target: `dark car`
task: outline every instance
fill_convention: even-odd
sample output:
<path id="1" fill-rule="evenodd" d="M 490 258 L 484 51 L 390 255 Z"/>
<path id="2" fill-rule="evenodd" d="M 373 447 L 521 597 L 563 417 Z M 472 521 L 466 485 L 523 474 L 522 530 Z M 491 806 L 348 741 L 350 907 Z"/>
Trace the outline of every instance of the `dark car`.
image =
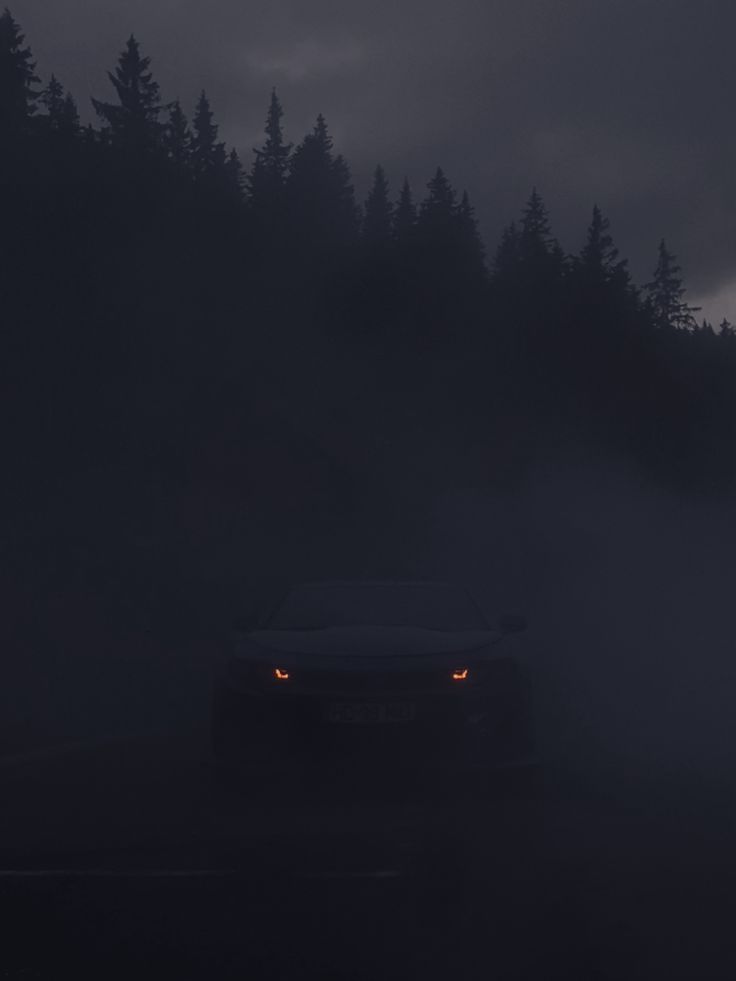
<path id="1" fill-rule="evenodd" d="M 303 759 L 353 766 L 363 758 L 409 766 L 490 767 L 529 761 L 532 750 L 531 684 L 523 666 L 504 644 L 505 635 L 525 628 L 523 617 L 504 617 L 495 627 L 488 624 L 467 590 L 454 585 L 409 582 L 328 582 L 299 585 L 289 591 L 260 625 L 244 625 L 235 632 L 234 649 L 214 694 L 212 722 L 213 748 L 218 759 L 272 768 Z"/>

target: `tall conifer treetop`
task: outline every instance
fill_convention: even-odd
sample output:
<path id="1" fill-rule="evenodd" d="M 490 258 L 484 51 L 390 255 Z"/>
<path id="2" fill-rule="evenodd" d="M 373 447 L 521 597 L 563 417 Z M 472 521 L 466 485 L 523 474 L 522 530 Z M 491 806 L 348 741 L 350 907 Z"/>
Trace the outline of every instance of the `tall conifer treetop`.
<path id="1" fill-rule="evenodd" d="M 442 168 L 438 167 L 433 177 L 427 184 L 429 193 L 422 203 L 420 211 L 420 215 L 444 214 L 449 215 L 455 207 L 455 193 Z"/>
<path id="2" fill-rule="evenodd" d="M 553 245 L 549 221 L 548 212 L 535 186 L 522 214 L 520 242 L 521 257 L 526 260 L 533 260 L 539 256 L 549 254 Z"/>
<path id="3" fill-rule="evenodd" d="M 458 258 L 466 273 L 473 277 L 485 278 L 488 273 L 485 264 L 485 250 L 478 226 L 477 219 L 467 191 L 464 191 L 456 211 L 457 237 L 459 254 Z"/>
<path id="4" fill-rule="evenodd" d="M 619 251 L 614 245 L 610 230 L 610 221 L 604 217 L 599 207 L 594 205 L 591 222 L 588 229 L 585 243 L 579 257 L 574 260 L 573 267 L 577 275 L 586 286 L 594 289 L 605 284 L 612 284 L 625 291 L 630 289 L 630 279 L 627 267 L 627 260 L 619 258 Z"/>
<path id="5" fill-rule="evenodd" d="M 35 66 L 30 48 L 24 47 L 25 37 L 7 7 L 0 16 L 0 132 L 11 134 L 23 132 L 35 111 L 39 92 L 33 87 L 41 82 L 35 72 Z"/>
<path id="6" fill-rule="evenodd" d="M 205 91 L 203 89 L 198 100 L 193 121 L 193 135 L 191 147 L 191 157 L 195 178 L 208 182 L 217 179 L 225 173 L 227 158 L 225 143 L 218 141 L 219 126 L 214 122 L 214 115 Z"/>
<path id="7" fill-rule="evenodd" d="M 277 235 L 276 228 L 283 230 L 285 214 L 285 188 L 290 166 L 293 145 L 285 142 L 282 125 L 283 109 L 275 89 L 272 91 L 265 126 L 265 140 L 262 146 L 254 149 L 255 158 L 246 182 L 249 193 L 249 202 L 251 213 L 256 219 L 262 232 L 268 228 L 268 236 Z"/>
<path id="8" fill-rule="evenodd" d="M 65 93 L 63 86 L 52 73 L 52 75 L 48 85 L 41 94 L 39 101 L 43 104 L 47 111 L 46 120 L 51 131 L 62 136 L 72 137 L 77 135 L 80 130 L 79 115 L 75 101 L 70 93 Z"/>
<path id="9" fill-rule="evenodd" d="M 293 145 L 285 143 L 282 128 L 283 109 L 274 88 L 272 92 L 267 116 L 265 129 L 266 139 L 262 147 L 254 150 L 256 157 L 256 167 L 267 179 L 282 185 L 288 171 L 288 165 Z"/>
<path id="10" fill-rule="evenodd" d="M 692 329 L 695 324 L 694 313 L 699 311 L 700 307 L 691 307 L 684 300 L 686 290 L 682 284 L 681 269 L 676 260 L 676 256 L 668 250 L 663 238 L 659 244 L 658 261 L 653 280 L 644 286 L 650 303 L 655 325 L 660 328 Z"/>
<path id="11" fill-rule="evenodd" d="M 373 183 L 365 203 L 363 223 L 363 233 L 365 241 L 370 245 L 379 246 L 386 244 L 391 237 L 393 208 L 389 196 L 389 186 L 383 169 L 380 165 L 375 168 Z"/>
<path id="12" fill-rule="evenodd" d="M 516 222 L 512 222 L 503 229 L 502 235 L 493 260 L 493 272 L 495 277 L 499 279 L 507 279 L 516 274 L 520 257 L 520 236 Z"/>
<path id="13" fill-rule="evenodd" d="M 192 136 L 188 121 L 179 101 L 177 99 L 171 106 L 169 117 L 164 133 L 164 146 L 168 157 L 179 169 L 186 169 L 191 165 Z"/>
<path id="14" fill-rule="evenodd" d="M 163 131 L 159 116 L 164 108 L 160 101 L 159 87 L 150 70 L 150 58 L 141 56 L 140 45 L 132 34 L 120 56 L 115 72 L 108 72 L 108 77 L 116 92 L 119 102 L 115 104 L 92 100 L 95 110 L 103 120 L 109 132 L 111 142 L 125 149 L 139 152 L 151 150 L 160 144 Z"/>
<path id="15" fill-rule="evenodd" d="M 407 243 L 412 237 L 417 223 L 417 214 L 409 181 L 405 176 L 402 186 L 398 203 L 394 211 L 393 230 L 395 239 L 401 243 Z"/>

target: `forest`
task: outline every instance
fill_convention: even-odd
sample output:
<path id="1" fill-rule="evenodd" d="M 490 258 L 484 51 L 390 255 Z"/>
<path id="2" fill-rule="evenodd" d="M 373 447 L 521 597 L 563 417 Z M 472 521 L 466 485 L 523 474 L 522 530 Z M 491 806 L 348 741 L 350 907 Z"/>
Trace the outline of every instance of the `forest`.
<path id="1" fill-rule="evenodd" d="M 493 249 L 483 245 L 469 194 L 457 191 L 441 167 L 429 166 L 426 188 L 391 182 L 379 164 L 366 200 L 357 201 L 348 162 L 336 149 L 322 114 L 298 144 L 289 140 L 277 91 L 265 96 L 263 142 L 246 158 L 220 140 L 215 110 L 203 91 L 192 111 L 162 96 L 149 56 L 131 36 L 91 105 L 97 125 L 82 125 L 76 100 L 53 74 L 43 78 L 21 28 L 7 9 L 0 19 L 1 341 L 5 516 L 15 529 L 71 523 L 74 543 L 120 527 L 120 541 L 147 540 L 141 526 L 161 528 L 179 493 L 198 488 L 190 522 L 219 527 L 217 515 L 251 513 L 293 541 L 305 539 L 305 528 L 363 530 L 393 520 L 405 529 L 431 496 L 454 487 L 515 488 L 539 461 L 569 452 L 583 460 L 608 457 L 679 493 L 718 494 L 733 488 L 736 332 L 726 320 L 714 328 L 689 305 L 676 257 L 663 240 L 652 260 L 652 282 L 636 285 L 613 241 L 609 221 L 595 204 L 578 252 L 567 253 L 554 236 L 545 204 L 536 188 Z"/>

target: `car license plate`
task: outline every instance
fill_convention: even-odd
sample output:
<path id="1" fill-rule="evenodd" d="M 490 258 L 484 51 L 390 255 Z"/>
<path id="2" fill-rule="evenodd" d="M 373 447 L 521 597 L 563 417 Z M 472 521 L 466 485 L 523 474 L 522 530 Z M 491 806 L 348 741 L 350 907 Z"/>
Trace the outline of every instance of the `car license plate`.
<path id="1" fill-rule="evenodd" d="M 415 716 L 415 704 L 410 702 L 390 702 L 386 703 L 368 702 L 337 702 L 329 704 L 327 712 L 327 719 L 330 723 L 363 725 L 411 722 Z"/>

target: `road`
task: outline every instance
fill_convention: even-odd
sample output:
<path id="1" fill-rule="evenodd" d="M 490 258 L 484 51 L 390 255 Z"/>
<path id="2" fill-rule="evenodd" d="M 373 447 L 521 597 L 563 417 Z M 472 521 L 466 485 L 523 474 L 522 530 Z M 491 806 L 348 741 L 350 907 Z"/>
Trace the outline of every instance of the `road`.
<path id="1" fill-rule="evenodd" d="M 406 781 L 403 785 L 341 774 L 318 779 L 307 770 L 259 788 L 220 780 L 210 766 L 203 730 L 197 725 L 62 747 L 5 760 L 0 767 L 2 789 L 0 907 L 5 936 L 0 957 L 1 978 L 116 977 L 310 977 L 345 979 L 388 977 L 537 979 L 734 978 L 736 954 L 730 942 L 731 896 L 736 885 L 735 796 L 729 787 L 693 785 L 663 774 L 633 777 L 606 767 L 586 775 L 551 760 L 536 786 L 503 781 L 483 790 Z"/>

